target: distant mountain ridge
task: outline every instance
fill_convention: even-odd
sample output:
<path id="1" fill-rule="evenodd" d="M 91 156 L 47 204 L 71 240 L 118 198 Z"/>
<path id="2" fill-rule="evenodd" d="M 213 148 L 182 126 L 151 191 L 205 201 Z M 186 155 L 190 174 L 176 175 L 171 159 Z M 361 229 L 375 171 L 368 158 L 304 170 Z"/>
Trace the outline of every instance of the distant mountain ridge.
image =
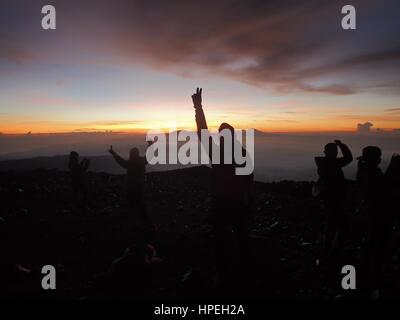
<path id="1" fill-rule="evenodd" d="M 69 155 L 59 155 L 55 156 L 45 156 L 21 159 L 0 161 L 0 171 L 7 171 L 11 170 L 16 171 L 30 171 L 38 169 L 47 169 L 45 170 L 55 169 L 61 171 L 68 171 Z M 83 154 L 82 159 L 87 158 L 91 161 L 89 170 L 95 172 L 106 172 L 112 174 L 122 174 L 126 171 L 120 167 L 110 155 L 90 156 L 84 156 Z M 156 165 L 153 167 L 148 169 L 148 171 L 163 171 L 172 170 L 193 166 L 173 165 Z"/>

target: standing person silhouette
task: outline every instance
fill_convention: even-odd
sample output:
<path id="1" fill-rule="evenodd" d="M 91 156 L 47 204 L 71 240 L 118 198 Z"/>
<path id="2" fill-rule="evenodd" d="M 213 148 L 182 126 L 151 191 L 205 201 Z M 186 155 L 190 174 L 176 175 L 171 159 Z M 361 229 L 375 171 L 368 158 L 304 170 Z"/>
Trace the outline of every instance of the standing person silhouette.
<path id="1" fill-rule="evenodd" d="M 234 233 L 234 237 L 237 243 L 237 252 L 239 259 L 239 264 L 243 262 L 247 257 L 247 229 L 249 217 L 251 213 L 253 190 L 253 174 L 247 175 L 235 175 L 235 169 L 239 166 L 235 162 L 232 153 L 232 162 L 224 161 L 224 139 L 220 137 L 220 163 L 213 163 L 212 151 L 214 142 L 210 136 L 208 155 L 210 157 L 213 176 L 212 209 L 214 216 L 215 250 L 216 258 L 216 279 L 222 279 L 228 269 L 229 257 L 226 257 L 227 249 L 225 245 L 227 236 L 230 232 L 229 227 L 233 229 Z M 195 117 L 199 139 L 201 139 L 201 130 L 208 130 L 208 127 L 202 105 L 202 89 L 197 88 L 196 93 L 192 95 L 193 105 L 195 109 Z M 222 123 L 218 130 L 220 132 L 225 129 L 229 130 L 232 137 L 232 150 L 234 150 L 234 128 L 230 125 L 226 123 Z M 252 161 L 248 157 L 246 150 L 242 147 L 242 155 L 246 155 L 246 161 Z"/>
<path id="2" fill-rule="evenodd" d="M 127 170 L 126 181 L 126 186 L 127 198 L 129 206 L 136 211 L 145 223 L 149 226 L 151 225 L 151 220 L 148 214 L 146 206 L 145 207 L 144 197 L 145 175 L 146 169 L 145 167 L 147 163 L 146 157 L 140 156 L 138 148 L 131 148 L 129 155 L 129 160 L 126 160 L 119 156 L 112 146 L 110 146 L 109 152 L 113 157 L 118 164 L 123 168 Z M 149 141 L 149 146 L 151 143 Z"/>
<path id="3" fill-rule="evenodd" d="M 392 190 L 394 188 L 393 181 L 396 177 L 394 175 L 398 168 L 400 156 L 394 155 L 385 174 L 379 167 L 381 160 L 382 153 L 380 148 L 375 146 L 368 146 L 363 149 L 362 154 L 358 159 L 358 163 L 357 182 L 360 187 L 364 210 L 368 219 L 368 225 L 367 239 L 364 252 L 363 266 L 366 283 L 366 288 L 369 292 L 371 299 L 377 299 L 380 295 L 380 288 L 382 284 L 383 272 L 386 253 L 391 234 L 391 228 L 394 222 L 393 210 L 391 210 Z"/>
<path id="4" fill-rule="evenodd" d="M 86 158 L 79 162 L 79 154 L 75 151 L 71 151 L 69 158 L 69 168 L 71 176 L 71 180 L 72 184 L 74 201 L 75 205 L 78 206 L 82 204 L 86 204 L 88 192 L 86 182 L 86 172 L 88 169 L 90 164 L 90 160 L 86 159 Z M 79 198 L 82 193 L 82 200 Z"/>
<path id="5" fill-rule="evenodd" d="M 323 242 L 324 258 L 330 258 L 337 253 L 341 249 L 343 234 L 346 224 L 345 209 L 346 211 L 346 180 L 342 168 L 346 166 L 352 162 L 353 158 L 352 154 L 349 148 L 339 140 L 335 140 L 334 143 L 328 143 L 324 149 L 325 157 L 315 157 L 315 162 L 317 166 L 319 179 L 317 183 L 319 190 L 319 195 L 323 202 L 326 212 L 326 218 Z M 344 156 L 338 157 L 338 147 Z"/>

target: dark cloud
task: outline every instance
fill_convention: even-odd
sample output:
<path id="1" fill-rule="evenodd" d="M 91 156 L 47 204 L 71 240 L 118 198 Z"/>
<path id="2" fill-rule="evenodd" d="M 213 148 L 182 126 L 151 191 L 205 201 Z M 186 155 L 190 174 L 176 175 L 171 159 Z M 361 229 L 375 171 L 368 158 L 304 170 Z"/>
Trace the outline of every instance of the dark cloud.
<path id="1" fill-rule="evenodd" d="M 25 62 L 30 61 L 32 58 L 30 50 L 23 45 L 18 39 L 3 33 L 0 33 L 0 58 L 14 63 L 21 64 Z"/>
<path id="2" fill-rule="evenodd" d="M 111 52 L 122 61 L 149 65 L 155 68 L 165 68 L 179 74 L 188 74 L 203 71 L 223 76 L 256 86 L 272 88 L 284 92 L 296 90 L 306 92 L 339 95 L 351 94 L 364 90 L 377 90 L 388 87 L 400 87 L 400 76 L 396 69 L 400 64 L 400 42 L 396 34 L 397 16 L 393 14 L 398 5 L 394 0 L 387 0 L 384 4 L 376 0 L 355 0 L 351 2 L 357 9 L 358 30 L 344 31 L 340 27 L 341 14 L 339 9 L 348 2 L 312 0 L 307 1 L 287 0 L 258 1 L 254 0 L 207 0 L 201 1 L 179 0 L 139 0 L 135 1 L 121 0 L 116 1 L 88 0 L 83 2 L 71 1 L 54 1 L 59 19 L 58 41 L 76 39 L 77 43 L 69 50 L 77 55 L 81 48 L 92 47 L 94 52 Z M 25 56 L 8 40 L 6 44 L 0 39 L 7 50 L 0 55 L 8 59 L 20 60 Z M 44 33 L 33 33 L 43 43 Z M 383 13 L 381 7 L 387 7 Z"/>
<path id="3" fill-rule="evenodd" d="M 365 133 L 370 132 L 370 131 L 373 126 L 373 124 L 369 122 L 366 122 L 362 124 L 360 122 L 357 126 L 357 132 L 361 133 Z"/>
<path id="4" fill-rule="evenodd" d="M 400 108 L 389 108 L 391 109 L 386 109 L 383 111 L 388 112 L 399 113 L 400 112 Z"/>
<path id="5" fill-rule="evenodd" d="M 284 111 L 281 113 L 288 114 L 303 114 L 306 112 L 298 111 Z"/>

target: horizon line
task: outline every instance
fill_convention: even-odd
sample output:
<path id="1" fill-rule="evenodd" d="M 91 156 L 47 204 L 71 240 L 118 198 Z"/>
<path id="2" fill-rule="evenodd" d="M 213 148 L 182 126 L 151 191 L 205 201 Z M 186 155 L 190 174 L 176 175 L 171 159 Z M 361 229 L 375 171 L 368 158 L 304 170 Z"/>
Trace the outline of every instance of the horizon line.
<path id="1" fill-rule="evenodd" d="M 400 128 L 374 128 L 369 131 L 361 132 L 356 129 L 342 129 L 334 130 L 330 129 L 324 130 L 269 130 L 253 128 L 237 128 L 242 130 L 249 129 L 253 129 L 257 132 L 268 134 L 268 133 L 277 134 L 279 133 L 284 134 L 326 133 L 356 133 L 360 134 L 379 133 L 387 133 L 400 132 Z M 41 135 L 58 135 L 81 134 L 126 134 L 137 135 L 146 134 L 150 130 L 142 130 L 120 130 L 116 131 L 110 130 L 82 131 L 65 131 L 43 132 L 34 132 L 30 131 L 26 132 L 0 132 L 0 136 L 18 136 Z M 161 128 L 157 129 L 151 129 L 153 132 L 158 130 L 161 132 L 190 131 L 196 132 L 196 130 L 192 130 L 175 128 Z M 215 129 L 211 127 L 210 131 L 214 131 Z"/>

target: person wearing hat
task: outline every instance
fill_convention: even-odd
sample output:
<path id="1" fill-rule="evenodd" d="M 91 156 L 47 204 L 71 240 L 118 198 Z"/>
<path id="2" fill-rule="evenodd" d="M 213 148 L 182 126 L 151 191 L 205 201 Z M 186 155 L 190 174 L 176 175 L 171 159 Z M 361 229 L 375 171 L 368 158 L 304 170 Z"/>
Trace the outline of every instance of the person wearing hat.
<path id="1" fill-rule="evenodd" d="M 391 188 L 392 173 L 395 169 L 395 160 L 398 160 L 398 156 L 394 155 L 386 173 L 383 173 L 379 166 L 381 162 L 382 152 L 380 148 L 375 146 L 368 146 L 363 149 L 362 154 L 358 159 L 357 183 L 360 189 L 364 211 L 368 219 L 368 223 L 367 238 L 364 249 L 363 263 L 364 287 L 369 292 L 371 300 L 379 298 L 383 275 L 383 271 L 386 253 L 393 223 L 393 215 L 390 207 L 391 197 Z"/>

